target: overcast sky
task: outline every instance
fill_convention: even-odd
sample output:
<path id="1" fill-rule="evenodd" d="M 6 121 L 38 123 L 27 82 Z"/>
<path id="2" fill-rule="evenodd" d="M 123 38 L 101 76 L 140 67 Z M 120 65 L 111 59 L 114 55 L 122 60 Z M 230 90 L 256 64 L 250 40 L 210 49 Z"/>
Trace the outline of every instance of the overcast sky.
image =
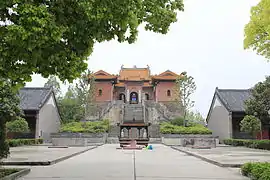
<path id="1" fill-rule="evenodd" d="M 126 43 L 120 44 L 114 41 L 98 44 L 95 47 L 94 52 L 88 59 L 89 68 L 95 71 L 102 69 L 110 73 L 118 73 L 122 64 L 126 67 L 131 67 L 136 64 L 139 67 L 144 67 L 148 64 L 153 74 L 160 73 L 168 69 L 177 73 L 187 71 L 189 75 L 194 77 L 197 85 L 197 89 L 193 98 L 196 103 L 194 108 L 206 116 L 216 87 L 230 89 L 242 89 L 252 87 L 256 82 L 264 80 L 265 76 L 269 74 L 270 70 L 270 64 L 262 57 L 258 56 L 255 52 L 243 50 L 244 25 L 249 21 L 250 13 L 250 8 L 258 3 L 258 0 L 185 0 L 185 12 L 179 14 L 178 18 L 178 22 L 172 25 L 168 34 L 164 35 L 144 31 L 141 27 L 137 43 L 130 45 Z M 37 75 L 33 77 L 33 81 L 27 84 L 27 86 L 43 86 L 46 80 Z M 62 85 L 63 92 L 68 88 Z"/>

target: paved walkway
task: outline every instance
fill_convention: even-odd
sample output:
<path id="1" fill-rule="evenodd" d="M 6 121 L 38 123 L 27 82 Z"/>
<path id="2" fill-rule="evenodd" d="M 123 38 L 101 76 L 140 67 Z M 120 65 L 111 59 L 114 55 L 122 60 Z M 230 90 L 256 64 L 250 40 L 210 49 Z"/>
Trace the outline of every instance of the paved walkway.
<path id="1" fill-rule="evenodd" d="M 207 159 L 213 162 L 216 162 L 222 165 L 227 166 L 240 166 L 247 162 L 261 162 L 270 161 L 270 151 L 266 150 L 254 149 L 243 147 L 238 147 L 228 146 L 220 147 L 209 149 L 194 149 L 187 147 L 175 146 L 174 148 L 178 149 L 182 151 L 194 154 L 194 155 L 202 157 Z"/>
<path id="2" fill-rule="evenodd" d="M 51 179 L 64 180 L 138 180 L 206 180 L 243 180 L 247 178 L 241 176 L 238 171 L 219 167 L 208 163 L 191 156 L 187 156 L 187 155 L 162 145 L 154 145 L 154 151 L 146 150 L 139 151 L 127 150 L 116 150 L 117 145 L 110 145 L 108 144 L 61 162 L 54 165 L 42 167 L 32 167 L 31 173 L 19 180 L 47 180 Z"/>

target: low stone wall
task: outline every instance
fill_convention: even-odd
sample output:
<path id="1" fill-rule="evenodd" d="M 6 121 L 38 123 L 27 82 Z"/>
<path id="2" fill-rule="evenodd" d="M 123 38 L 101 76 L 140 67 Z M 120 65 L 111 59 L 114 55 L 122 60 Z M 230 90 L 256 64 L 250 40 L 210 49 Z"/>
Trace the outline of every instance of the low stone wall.
<path id="1" fill-rule="evenodd" d="M 160 137 L 158 138 L 150 138 L 149 141 L 150 144 L 161 144 L 161 138 Z"/>
<path id="2" fill-rule="evenodd" d="M 119 138 L 117 137 L 107 137 L 107 139 L 106 143 L 109 144 L 119 144 Z"/>
<path id="3" fill-rule="evenodd" d="M 88 146 L 94 144 L 98 144 L 102 143 L 102 144 L 106 143 L 107 138 L 107 134 L 105 133 L 94 134 L 90 133 L 52 133 L 51 136 L 53 146 Z"/>
<path id="4" fill-rule="evenodd" d="M 169 145 L 180 146 L 184 146 L 203 147 L 209 147 L 214 148 L 219 144 L 218 137 L 215 137 L 211 135 L 192 135 L 174 134 L 162 134 L 161 136 L 161 140 L 163 144 Z"/>

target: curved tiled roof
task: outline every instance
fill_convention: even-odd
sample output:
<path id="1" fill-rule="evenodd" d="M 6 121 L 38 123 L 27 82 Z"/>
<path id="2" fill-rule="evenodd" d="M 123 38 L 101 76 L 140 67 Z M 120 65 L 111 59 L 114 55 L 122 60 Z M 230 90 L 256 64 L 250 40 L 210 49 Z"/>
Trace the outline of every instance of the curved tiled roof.
<path id="1" fill-rule="evenodd" d="M 114 75 L 112 75 L 102 70 L 100 70 L 94 73 L 95 80 L 96 79 L 115 79 L 118 77 Z"/>
<path id="2" fill-rule="evenodd" d="M 20 104 L 20 108 L 23 110 L 39 110 L 44 104 L 48 99 L 52 93 L 53 93 L 52 88 L 42 87 L 24 87 L 19 90 Z"/>
<path id="3" fill-rule="evenodd" d="M 224 105 L 229 111 L 234 112 L 244 112 L 245 110 L 245 101 L 249 99 L 251 97 L 251 93 L 250 89 L 218 89 L 217 87 L 216 91 L 217 95 L 220 99 Z"/>
<path id="4" fill-rule="evenodd" d="M 146 80 L 150 80 L 150 70 L 147 68 L 122 68 L 120 71 L 118 79 L 121 80 L 138 81 Z"/>

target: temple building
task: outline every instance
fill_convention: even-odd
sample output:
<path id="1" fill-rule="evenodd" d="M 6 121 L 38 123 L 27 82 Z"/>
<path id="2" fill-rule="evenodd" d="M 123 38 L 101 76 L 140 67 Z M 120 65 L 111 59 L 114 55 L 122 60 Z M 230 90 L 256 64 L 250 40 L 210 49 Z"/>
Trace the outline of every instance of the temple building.
<path id="1" fill-rule="evenodd" d="M 132 104 L 136 104 L 140 103 L 144 100 L 151 100 L 157 102 L 167 102 L 175 100 L 175 82 L 179 75 L 169 70 L 166 71 L 158 75 L 152 75 L 149 66 L 145 68 L 138 68 L 135 66 L 132 68 L 125 68 L 122 66 L 120 70 L 118 75 L 114 75 L 104 71 L 100 70 L 94 73 L 95 80 L 96 84 L 96 102 L 109 102 L 117 100 L 120 100 L 126 103 Z"/>

